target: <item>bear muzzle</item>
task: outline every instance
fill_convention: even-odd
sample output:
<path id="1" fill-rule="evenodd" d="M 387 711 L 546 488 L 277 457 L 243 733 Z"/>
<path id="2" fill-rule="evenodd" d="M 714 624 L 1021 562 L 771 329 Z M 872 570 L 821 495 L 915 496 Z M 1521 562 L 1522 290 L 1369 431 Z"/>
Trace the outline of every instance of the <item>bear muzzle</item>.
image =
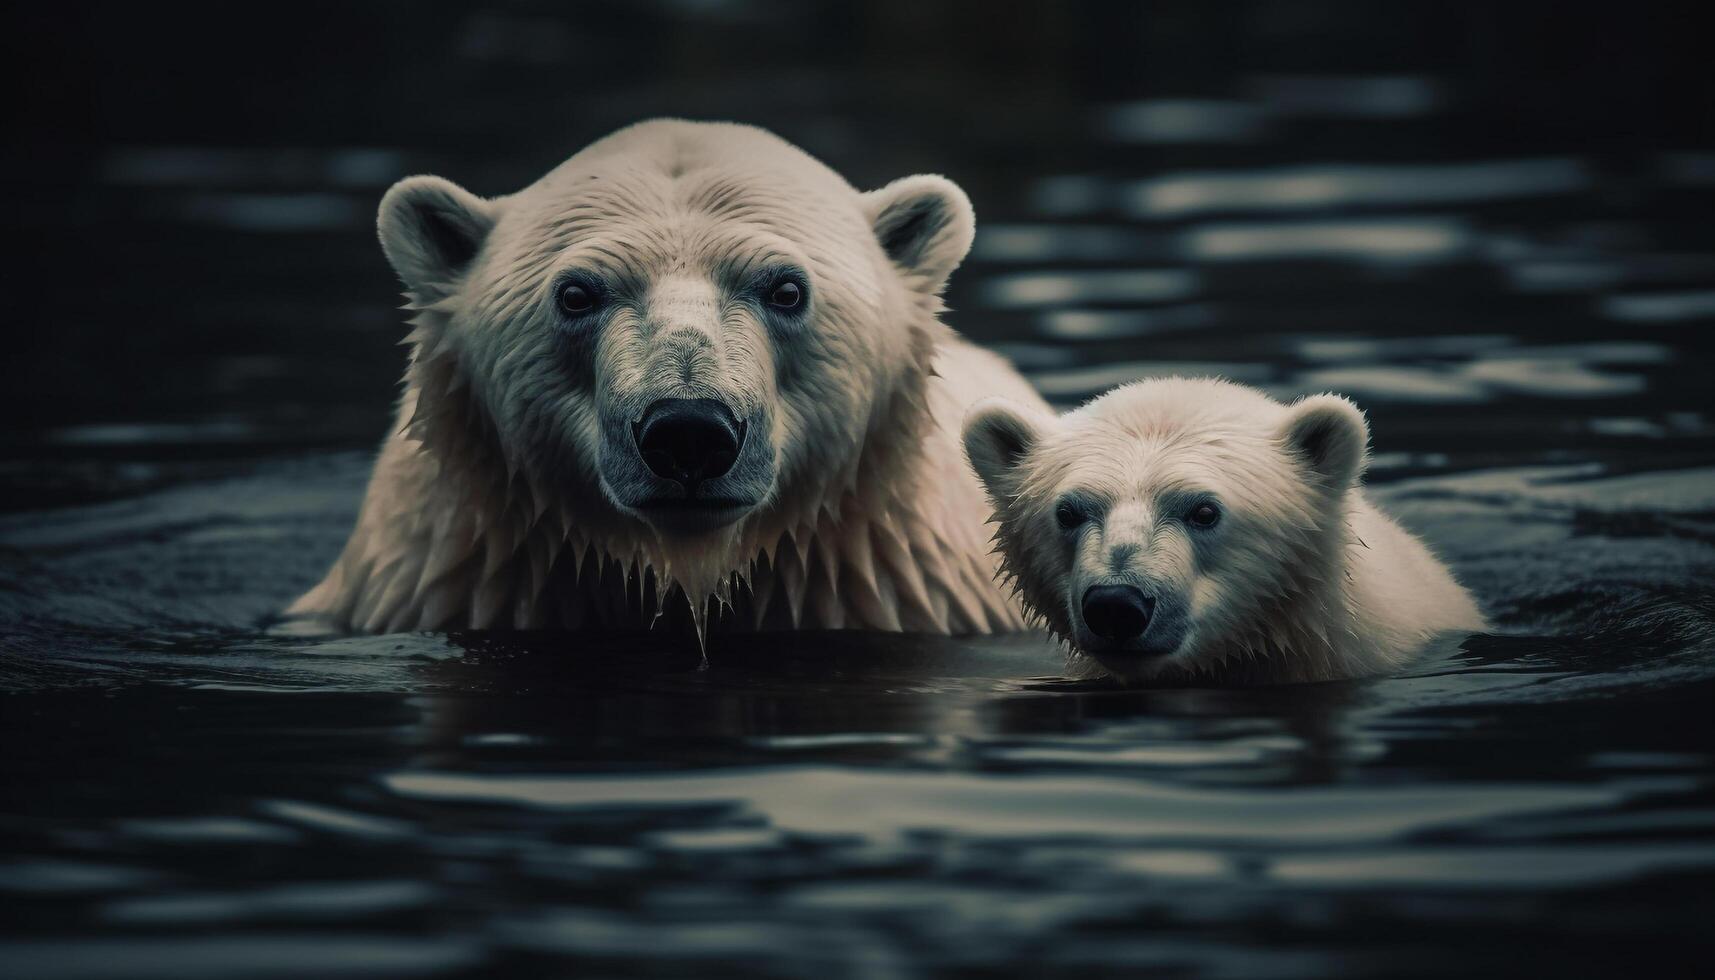
<path id="1" fill-rule="evenodd" d="M 1186 634 L 1186 622 L 1180 604 L 1171 590 L 1164 593 L 1127 583 L 1109 581 L 1091 585 L 1075 597 L 1073 604 L 1075 638 L 1078 647 L 1118 672 L 1125 672 L 1111 662 L 1129 665 L 1166 658 L 1178 651 Z"/>
<path id="2" fill-rule="evenodd" d="M 706 480 L 717 479 L 731 470 L 741 451 L 747 432 L 747 423 L 738 419 L 722 401 L 709 398 L 671 398 L 654 401 L 631 427 L 634 444 L 645 465 L 657 476 L 680 484 L 687 498 L 695 498 L 698 485 Z"/>
<path id="3" fill-rule="evenodd" d="M 603 481 L 613 502 L 660 530 L 681 536 L 711 531 L 741 519 L 771 494 L 774 468 L 766 416 L 743 417 L 724 399 L 712 397 L 661 397 L 648 402 L 634 417 L 610 420 L 601 461 Z"/>
<path id="4" fill-rule="evenodd" d="M 1127 643 L 1143 635 L 1149 627 L 1155 605 L 1154 599 L 1146 596 L 1137 588 L 1129 585 L 1098 585 L 1088 589 L 1083 596 L 1081 610 L 1086 628 L 1102 640 L 1116 644 Z"/>

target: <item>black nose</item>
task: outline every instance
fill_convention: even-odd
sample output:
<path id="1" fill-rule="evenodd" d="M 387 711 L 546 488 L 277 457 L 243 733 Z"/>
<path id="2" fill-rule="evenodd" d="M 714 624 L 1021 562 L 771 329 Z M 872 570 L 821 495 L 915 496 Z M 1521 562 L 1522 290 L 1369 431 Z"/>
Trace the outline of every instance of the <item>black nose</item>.
<path id="1" fill-rule="evenodd" d="M 743 442 L 746 424 L 738 420 L 724 403 L 714 399 L 658 399 L 646 409 L 641 419 L 632 426 L 634 442 L 644 463 L 657 476 L 678 482 L 690 493 L 698 481 L 721 477 L 734 465 Z"/>
<path id="2" fill-rule="evenodd" d="M 1084 595 L 1082 605 L 1082 616 L 1089 630 L 1100 638 L 1115 642 L 1125 642 L 1141 636 L 1148 628 L 1155 604 L 1154 599 L 1145 596 L 1135 587 L 1119 585 L 1092 586 Z"/>

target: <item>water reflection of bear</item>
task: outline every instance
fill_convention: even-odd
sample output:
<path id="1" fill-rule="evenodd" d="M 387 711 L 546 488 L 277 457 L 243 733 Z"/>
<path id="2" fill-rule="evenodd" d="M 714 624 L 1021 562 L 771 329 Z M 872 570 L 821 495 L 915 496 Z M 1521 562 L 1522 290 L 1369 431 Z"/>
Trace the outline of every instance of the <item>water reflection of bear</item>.
<path id="1" fill-rule="evenodd" d="M 1026 686 L 1014 697 L 994 700 L 985 706 L 986 726 L 999 736 L 1042 736 L 1064 733 L 1078 737 L 1072 754 L 1052 755 L 1061 767 L 1082 755 L 1086 763 L 1116 776 L 1124 771 L 1209 775 L 1211 768 L 1243 772 L 1243 782 L 1332 783 L 1349 777 L 1352 764 L 1375 757 L 1379 745 L 1362 724 L 1382 704 L 1373 679 L 1256 688 L 1216 688 L 1185 685 L 1141 689 L 1119 687 L 1104 681 L 1050 681 Z M 1116 752 L 1135 762 L 1135 769 L 1121 770 L 1109 764 Z"/>
<path id="2" fill-rule="evenodd" d="M 582 638 L 573 650 L 559 634 L 454 633 L 461 657 L 424 665 L 422 695 L 412 699 L 420 720 L 409 729 L 418 767 L 462 769 L 549 767 L 561 771 L 810 763 L 935 765 L 951 768 L 1065 768 L 1065 755 L 1050 763 L 1030 762 L 1029 745 L 1074 745 L 1097 764 L 1101 750 L 1118 745 L 1196 746 L 1230 759 L 1229 743 L 1256 755 L 1270 777 L 1298 783 L 1337 780 L 1350 762 L 1374 755 L 1354 720 L 1372 703 L 1372 682 L 1340 682 L 1253 690 L 1125 689 L 1108 680 L 1072 681 L 1041 675 L 1057 654 L 1042 638 L 1028 635 L 974 639 L 839 631 L 722 638 L 712 644 L 706 669 L 694 645 L 674 635 Z"/>

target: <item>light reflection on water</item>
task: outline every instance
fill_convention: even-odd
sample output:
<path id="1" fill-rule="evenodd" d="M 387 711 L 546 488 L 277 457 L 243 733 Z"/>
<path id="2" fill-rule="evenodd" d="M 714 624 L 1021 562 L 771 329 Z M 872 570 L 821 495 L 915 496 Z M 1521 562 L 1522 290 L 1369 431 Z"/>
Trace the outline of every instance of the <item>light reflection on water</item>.
<path id="1" fill-rule="evenodd" d="M 1287 260 L 1347 260 L 1384 265 L 1450 261 L 1467 253 L 1472 241 L 1461 222 L 1450 219 L 1366 219 L 1278 224 L 1213 224 L 1187 232 L 1181 246 L 1188 259 L 1212 262 Z"/>
<path id="2" fill-rule="evenodd" d="M 1183 172 L 1128 182 L 1076 175 L 1048 178 L 1038 185 L 1036 199 L 1044 212 L 1059 217 L 1114 209 L 1137 219 L 1162 220 L 1238 212 L 1297 212 L 1358 207 L 1475 203 L 1571 194 L 1588 189 L 1594 181 L 1586 163 L 1571 157 L 1428 165 L 1375 165 L 1331 163 L 1257 171 Z"/>
<path id="3" fill-rule="evenodd" d="M 1142 303 L 1179 301 L 1195 295 L 1199 288 L 1198 277 L 1189 271 L 1177 269 L 1140 269 L 1120 271 L 1090 271 L 1071 273 L 1032 273 L 995 277 L 988 280 L 985 299 L 994 308 L 1059 306 L 1077 302 Z"/>
<path id="4" fill-rule="evenodd" d="M 1312 788 L 1259 796 L 1255 794 L 1181 788 L 1086 774 L 1075 777 L 1017 775 L 1005 780 L 951 773 L 871 773 L 853 770 L 775 768 L 727 770 L 719 774 L 636 777 L 481 775 L 417 772 L 383 776 L 382 785 L 405 799 L 496 804 L 614 815 L 657 808 L 693 812 L 705 808 L 732 808 L 731 821 L 768 825 L 774 838 L 820 836 L 868 845 L 895 843 L 909 834 L 957 826 L 960 837 L 971 841 L 1090 838 L 1094 847 L 1129 839 L 1172 845 L 1200 841 L 1218 844 L 1239 841 L 1262 847 L 1315 845 L 1357 847 L 1459 824 L 1546 812 L 1616 806 L 1630 797 L 1617 787 L 1488 787 L 1441 784 L 1431 789 L 1369 792 Z"/>
<path id="5" fill-rule="evenodd" d="M 1646 323 L 1667 323 L 1715 318 L 1715 291 L 1690 291 L 1633 295 L 1611 295 L 1603 299 L 1602 309 L 1604 314 L 1616 320 Z"/>

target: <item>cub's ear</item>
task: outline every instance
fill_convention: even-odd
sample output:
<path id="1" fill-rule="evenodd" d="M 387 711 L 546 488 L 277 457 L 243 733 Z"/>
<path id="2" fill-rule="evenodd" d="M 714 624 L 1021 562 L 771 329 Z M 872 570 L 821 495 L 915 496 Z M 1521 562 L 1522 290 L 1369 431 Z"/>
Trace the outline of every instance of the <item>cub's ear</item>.
<path id="1" fill-rule="evenodd" d="M 1322 478 L 1329 489 L 1342 491 L 1352 486 L 1361 475 L 1366 465 L 1369 433 L 1364 415 L 1351 401 L 1338 395 L 1324 394 L 1303 398 L 1289 407 L 1280 437 L 1288 451 L 1300 456 L 1311 470 Z"/>
<path id="2" fill-rule="evenodd" d="M 431 303 L 450 294 L 479 252 L 497 217 L 495 206 L 449 181 L 433 176 L 413 176 L 399 181 L 383 196 L 378 217 L 378 231 L 383 250 L 398 276 L 421 302 Z"/>
<path id="3" fill-rule="evenodd" d="M 999 506 L 1010 501 L 1017 492 L 1021 478 L 1020 464 L 1037 444 L 1053 420 L 1029 413 L 1004 398 L 991 397 L 977 403 L 968 411 L 963 424 L 963 442 L 972 466 L 994 503 Z"/>
<path id="4" fill-rule="evenodd" d="M 934 175 L 915 175 L 896 180 L 882 188 L 863 195 L 863 202 L 876 236 L 887 256 L 911 279 L 915 287 L 927 293 L 940 294 L 949 277 L 969 252 L 975 232 L 975 213 L 965 193 L 949 179 Z"/>

